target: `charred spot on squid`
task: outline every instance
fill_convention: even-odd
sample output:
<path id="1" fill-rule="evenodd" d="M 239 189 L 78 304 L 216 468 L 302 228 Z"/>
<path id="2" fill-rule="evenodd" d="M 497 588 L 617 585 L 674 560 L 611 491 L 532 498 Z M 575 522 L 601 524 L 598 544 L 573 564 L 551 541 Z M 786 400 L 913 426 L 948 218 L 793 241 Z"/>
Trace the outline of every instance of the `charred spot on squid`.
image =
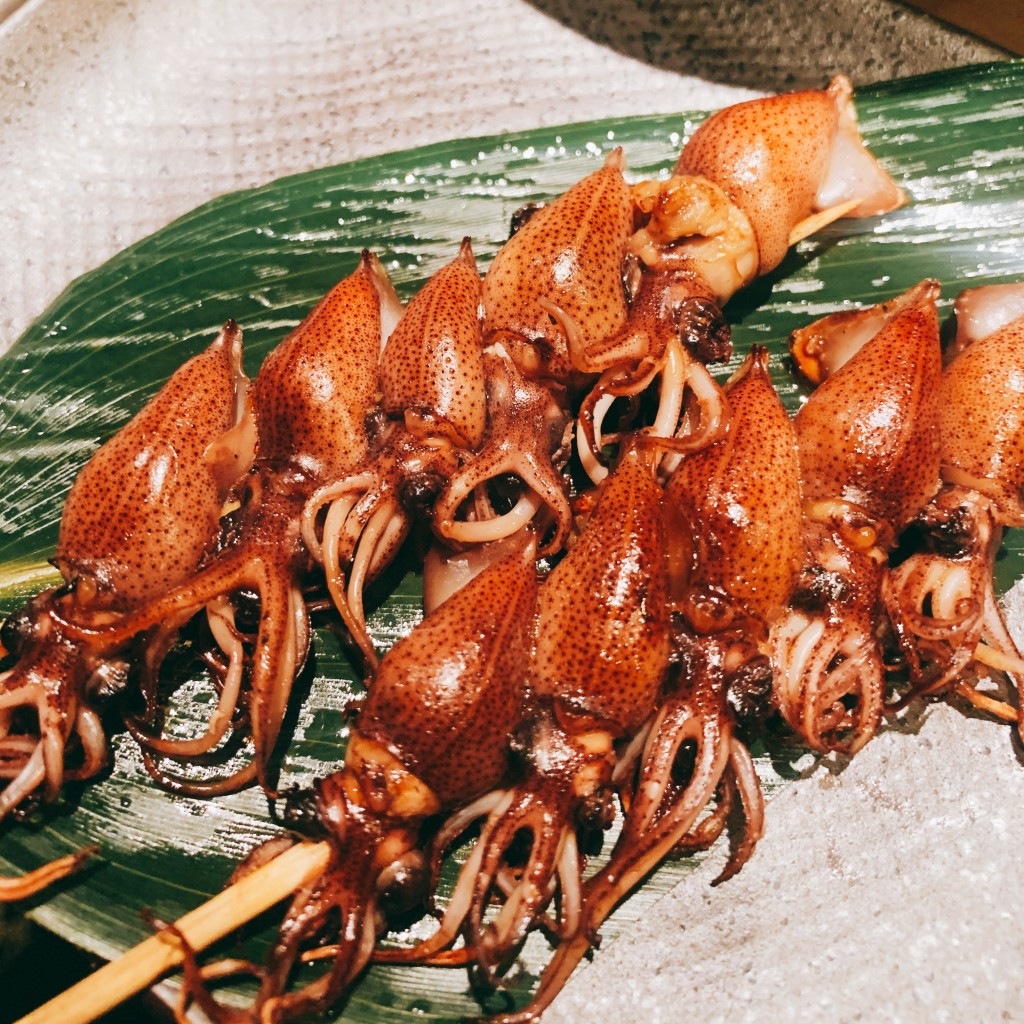
<path id="1" fill-rule="evenodd" d="M 761 727 L 775 711 L 772 695 L 772 668 L 770 659 L 765 653 L 748 659 L 730 675 L 726 688 L 727 700 L 736 716 L 738 731 L 749 741 L 760 732 Z"/>
<path id="2" fill-rule="evenodd" d="M 22 607 L 7 615 L 0 623 L 0 664 L 10 656 L 17 657 L 23 649 L 31 634 L 33 623 L 32 617 L 27 607 Z"/>
<path id="3" fill-rule="evenodd" d="M 431 512 L 438 497 L 447 482 L 443 475 L 434 471 L 423 471 L 403 480 L 399 492 L 399 500 L 403 507 L 410 515 L 425 517 Z"/>
<path id="4" fill-rule="evenodd" d="M 698 359 L 705 363 L 727 363 L 732 354 L 731 328 L 719 305 L 705 296 L 695 296 L 685 301 L 679 313 L 679 331 L 682 342 L 692 348 Z"/>

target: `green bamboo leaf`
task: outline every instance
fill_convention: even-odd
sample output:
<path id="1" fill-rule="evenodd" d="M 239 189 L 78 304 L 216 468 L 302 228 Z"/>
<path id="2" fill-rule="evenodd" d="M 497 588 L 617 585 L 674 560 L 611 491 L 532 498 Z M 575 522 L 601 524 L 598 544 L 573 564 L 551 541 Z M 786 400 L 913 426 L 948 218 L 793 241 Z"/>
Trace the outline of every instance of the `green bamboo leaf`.
<path id="1" fill-rule="evenodd" d="M 591 170 L 612 145 L 624 146 L 634 179 L 667 173 L 682 142 L 704 115 L 682 114 L 587 123 L 505 136 L 445 143 L 306 173 L 208 203 L 73 283 L 0 362 L 0 610 L 9 610 L 55 578 L 49 566 L 63 500 L 78 470 L 96 447 L 131 416 L 181 362 L 201 349 L 229 316 L 243 325 L 250 373 L 327 288 L 351 270 L 365 245 L 380 253 L 404 298 L 453 255 L 462 236 L 471 235 L 482 266 L 505 238 L 511 213 L 523 203 L 556 195 Z M 1019 277 L 1024 269 L 1024 64 L 1017 62 L 965 69 L 874 86 L 858 95 L 858 108 L 866 140 L 912 198 L 909 206 L 883 219 L 840 222 L 797 246 L 780 268 L 729 304 L 738 360 L 753 342 L 768 344 L 784 400 L 794 409 L 802 392 L 790 373 L 784 342 L 791 329 L 818 315 L 890 297 L 926 276 L 941 279 L 946 306 L 961 288 Z M 174 919 L 220 888 L 236 860 L 274 830 L 264 798 L 255 790 L 207 802 L 163 793 L 148 778 L 131 741 L 118 734 L 113 771 L 102 782 L 73 789 L 29 826 L 10 827 L 0 839 L 3 868 L 22 871 L 91 842 L 103 844 L 100 862 L 31 913 L 45 926 L 101 956 L 112 957 L 148 934 L 137 913 L 146 906 L 162 918 Z M 282 770 L 282 783 L 302 785 L 339 763 L 346 738 L 343 708 L 361 690 L 344 644 L 325 627 L 317 632 L 314 659 L 303 680 Z M 363 980 L 335 1019 L 371 1022 L 421 1017 L 447 1021 L 480 1011 L 461 972 L 375 968 Z M 419 580 L 412 571 L 387 593 L 370 621 L 375 637 L 384 648 L 418 619 Z M 686 862 L 662 868 L 607 924 L 612 937 L 692 869 Z M 535 935 L 524 950 L 522 972 L 509 992 L 486 1008 L 521 1002 L 547 957 L 545 942 Z M 785 785 L 812 762 L 783 750 L 765 750 L 758 767 L 769 789 Z M 997 569 L 1002 590 L 1024 574 L 1020 539 L 1011 535 Z M 183 728 L 201 716 L 211 697 L 198 682 L 179 711 Z M 270 919 L 253 928 L 245 951 L 257 957 L 274 924 Z"/>

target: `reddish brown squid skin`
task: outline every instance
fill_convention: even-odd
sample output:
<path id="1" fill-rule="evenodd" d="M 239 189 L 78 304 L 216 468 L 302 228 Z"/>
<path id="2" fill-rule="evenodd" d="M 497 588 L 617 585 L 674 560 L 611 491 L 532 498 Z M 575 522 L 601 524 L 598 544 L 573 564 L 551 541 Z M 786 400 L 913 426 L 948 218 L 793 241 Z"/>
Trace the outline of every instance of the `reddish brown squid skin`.
<path id="1" fill-rule="evenodd" d="M 427 870 L 419 845 L 419 828 L 426 817 L 469 803 L 502 780 L 507 772 L 508 736 L 518 720 L 522 682 L 531 656 L 538 586 L 534 562 L 537 542 L 526 532 L 511 553 L 482 572 L 395 645 L 379 666 L 347 748 L 345 767 L 317 783 L 314 808 L 317 828 L 330 842 L 333 856 L 324 874 L 295 894 L 263 970 L 253 969 L 263 980 L 253 1007 L 243 1011 L 222 1007 L 212 999 L 192 955 L 186 961 L 186 983 L 191 995 L 216 1022 L 280 1022 L 327 1009 L 336 1002 L 369 961 L 376 938 L 378 906 L 390 903 L 408 906 L 422 899 Z M 285 991 L 304 943 L 337 935 L 329 972 L 294 992 Z"/>
<path id="2" fill-rule="evenodd" d="M 935 301 L 939 285 L 926 280 L 901 299 L 861 312 L 876 331 L 862 347 L 814 391 L 795 419 L 805 505 L 805 535 L 810 555 L 789 612 L 772 627 L 776 699 L 784 716 L 803 741 L 815 749 L 855 752 L 873 735 L 881 718 L 884 690 L 883 664 L 879 633 L 884 623 L 882 592 L 889 551 L 897 537 L 938 488 L 941 357 Z M 816 333 L 826 339 L 833 324 L 849 332 L 851 314 L 840 314 L 815 324 Z"/>
<path id="3" fill-rule="evenodd" d="M 238 504 L 216 553 L 190 578 L 134 610 L 117 625 L 125 636 L 168 620 L 182 622 L 205 608 L 228 663 L 221 699 L 205 735 L 190 742 L 150 735 L 151 721 L 131 722 L 131 727 L 147 753 L 147 765 L 158 782 L 181 791 L 210 794 L 235 790 L 255 779 L 269 792 L 273 791 L 269 764 L 293 682 L 304 662 L 309 644 L 309 621 L 301 587 L 312 562 L 300 534 L 305 500 L 329 477 L 340 475 L 368 450 L 364 422 L 376 398 L 376 379 L 382 332 L 382 309 L 391 293 L 388 281 L 376 258 L 365 252 L 356 271 L 333 288 L 307 317 L 266 358 L 253 388 L 258 435 L 258 459 L 238 490 Z M 187 783 L 159 768 L 157 756 L 184 761 L 216 748 L 231 727 L 241 727 L 238 712 L 244 706 L 254 753 L 248 764 L 224 778 Z M 234 602 L 243 591 L 257 596 L 258 616 L 252 637 L 236 626 Z M 242 665 L 250 666 L 243 680 Z M 247 660 L 242 649 L 252 649 Z"/>
<path id="4" fill-rule="evenodd" d="M 578 442 L 585 470 L 594 482 L 601 480 L 602 419 L 613 397 L 636 397 L 659 377 L 659 403 L 652 433 L 662 438 L 675 438 L 670 450 L 684 455 L 718 439 L 725 416 L 721 394 L 698 360 L 715 361 L 729 357 L 728 330 L 719 308 L 741 287 L 778 266 L 793 243 L 838 216 L 866 217 L 890 211 L 905 202 L 903 194 L 865 148 L 857 128 L 850 83 L 840 75 L 826 90 L 800 92 L 734 105 L 710 117 L 686 143 L 669 180 L 638 183 L 633 189 L 635 229 L 628 242 L 632 301 L 625 328 L 602 344 L 583 346 L 566 312 L 552 310 L 567 337 L 575 368 L 603 374 L 582 404 Z M 679 461 L 670 457 L 667 472 Z M 683 430 L 676 430 L 682 412 Z"/>
<path id="5" fill-rule="evenodd" d="M 626 322 L 627 306 L 622 283 L 623 265 L 633 217 L 631 195 L 622 173 L 625 161 L 620 150 L 614 150 L 601 169 L 589 175 L 549 205 L 539 208 L 498 252 L 483 282 L 485 344 L 501 343 L 524 376 L 549 380 L 561 387 L 574 389 L 576 367 L 562 329 L 552 322 L 551 309 L 559 310 L 578 327 L 580 346 L 584 352 L 619 332 Z"/>
<path id="6" fill-rule="evenodd" d="M 9 619 L 5 642 L 19 656 L 15 667 L 0 677 L 0 777 L 9 780 L 0 796 L 0 817 L 31 799 L 55 800 L 64 779 L 92 777 L 107 763 L 107 743 L 95 704 L 97 691 L 124 683 L 129 634 L 120 631 L 120 622 L 152 597 L 188 578 L 215 543 L 223 501 L 233 483 L 251 463 L 254 435 L 247 382 L 241 369 L 241 331 L 230 322 L 206 351 L 185 363 L 136 417 L 95 453 L 76 479 L 65 505 L 55 559 L 67 584 L 39 595 Z M 84 637 L 69 627 L 69 620 L 87 614 L 101 624 Z M 157 656 L 166 648 L 166 634 L 160 630 L 146 640 Z M 35 711 L 35 727 L 27 730 L 20 709 Z M 69 749 L 81 762 L 72 768 L 65 764 Z"/>
<path id="7" fill-rule="evenodd" d="M 790 230 L 814 211 L 853 198 L 861 200 L 848 216 L 871 216 L 896 209 L 906 198 L 864 148 L 859 138 L 851 100 L 852 88 L 845 76 L 837 76 L 826 90 L 808 90 L 748 101 L 727 107 L 707 119 L 684 147 L 674 172 L 678 175 L 700 175 L 720 186 L 748 217 L 757 239 L 760 273 L 764 274 L 779 264 L 788 250 Z M 841 171 L 850 171 L 850 182 L 841 181 Z"/>
<path id="8" fill-rule="evenodd" d="M 550 1003 L 594 941 L 609 913 L 643 878 L 678 847 L 708 846 L 724 828 L 726 814 L 715 811 L 698 824 L 719 789 L 721 807 L 730 808 L 738 794 L 747 815 L 743 838 L 719 881 L 740 870 L 763 831 L 763 800 L 750 754 L 736 733 L 736 719 L 725 697 L 730 687 L 746 675 L 765 676 L 767 666 L 762 647 L 771 620 L 779 614 L 791 595 L 801 557 L 799 476 L 794 429 L 768 377 L 767 351 L 757 346 L 727 387 L 731 418 L 727 437 L 684 459 L 666 486 L 667 504 L 681 510 L 693 533 L 679 535 L 684 548 L 675 555 L 692 564 L 671 604 L 676 613 L 674 642 L 680 657 L 670 673 L 668 693 L 660 699 L 636 768 L 634 760 L 622 761 L 615 773 L 621 787 L 625 774 L 635 772 L 622 831 L 607 865 L 585 883 L 579 928 L 563 937 L 530 1005 L 519 1013 L 498 1019 L 508 1024 L 535 1020 Z M 682 748 L 693 748 L 693 768 L 685 781 L 679 779 L 676 764 Z"/>
<path id="9" fill-rule="evenodd" d="M 377 658 L 365 625 L 363 590 L 394 558 L 415 519 L 435 520 L 433 505 L 450 478 L 483 442 L 487 413 L 480 319 L 481 283 L 469 239 L 464 240 L 457 257 L 438 271 L 414 297 L 386 341 L 380 365 L 380 397 L 374 413 L 373 437 L 363 459 L 327 481 L 311 498 L 304 513 L 304 535 L 311 550 L 323 562 L 334 602 L 372 668 Z"/>
<path id="10" fill-rule="evenodd" d="M 571 511 L 561 470 L 568 456 L 566 437 L 573 395 L 593 372 L 580 364 L 580 355 L 617 333 L 626 322 L 627 306 L 622 279 L 626 245 L 632 226 L 631 194 L 622 175 L 624 160 L 620 150 L 612 152 L 601 169 L 583 179 L 550 204 L 534 211 L 497 253 L 482 283 L 487 413 L 486 436 L 482 450 L 457 471 L 439 497 L 433 528 L 441 541 L 457 547 L 499 539 L 514 533 L 534 517 L 547 534 L 542 540 L 541 554 L 552 554 L 563 548 L 571 526 Z M 499 516 L 492 507 L 489 484 L 512 476 L 519 480 L 520 494 L 512 509 Z M 466 502 L 472 495 L 471 515 L 466 515 Z"/>
<path id="11" fill-rule="evenodd" d="M 597 503 L 582 532 L 541 587 L 537 615 L 537 635 L 523 723 L 515 742 L 524 760 L 525 776 L 511 788 L 497 793 L 477 814 L 491 812 L 458 882 L 437 936 L 390 959 L 420 961 L 432 958 L 466 926 L 468 948 L 488 980 L 503 970 L 530 928 L 544 923 L 557 934 L 574 934 L 578 928 L 581 864 L 575 837 L 581 820 L 590 828 L 603 828 L 608 816 L 615 741 L 630 738 L 653 712 L 670 653 L 668 608 L 680 574 L 689 568 L 688 560 L 668 557 L 672 522 L 653 473 L 653 453 L 630 447 L 598 493 Z M 522 831 L 531 836 L 525 866 L 514 867 L 509 848 Z M 501 906 L 492 922 L 484 916 L 493 891 L 501 894 Z M 553 925 L 543 917 L 556 892 L 559 911 Z M 455 828 L 443 832 L 453 839 Z"/>
<path id="12" fill-rule="evenodd" d="M 756 345 L 726 390 L 731 414 L 729 431 L 723 439 L 683 460 L 665 488 L 670 500 L 688 513 L 693 523 L 697 549 L 695 573 L 687 594 L 686 618 L 701 632 L 731 628 L 746 628 L 759 638 L 789 599 L 803 552 L 800 530 L 801 490 L 795 433 L 770 380 L 767 351 Z"/>
<path id="13" fill-rule="evenodd" d="M 953 686 L 973 703 L 1020 723 L 1018 710 L 982 695 L 961 676 L 973 661 L 981 661 L 1008 674 L 1020 702 L 1024 679 L 1024 660 L 1008 632 L 994 594 L 992 578 L 994 562 L 1005 526 L 1024 526 L 1024 507 L 1021 502 L 1024 470 L 1024 317 L 1018 316 L 986 336 L 966 343 L 943 373 L 941 391 L 941 453 L 944 487 L 918 517 L 925 550 L 916 552 L 891 572 L 887 597 L 888 609 L 910 670 L 911 685 L 896 707 L 904 707 L 915 695 L 939 693 Z M 1001 301 L 1019 302 L 1024 286 L 1001 294 Z"/>

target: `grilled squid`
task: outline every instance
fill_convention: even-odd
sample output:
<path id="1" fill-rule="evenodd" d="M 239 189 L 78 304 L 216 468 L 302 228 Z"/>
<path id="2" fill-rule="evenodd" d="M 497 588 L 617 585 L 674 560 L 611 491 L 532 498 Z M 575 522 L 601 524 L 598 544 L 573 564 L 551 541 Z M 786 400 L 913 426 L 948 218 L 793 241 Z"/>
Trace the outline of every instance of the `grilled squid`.
<path id="1" fill-rule="evenodd" d="M 487 816 L 435 935 L 412 949 L 383 951 L 377 957 L 391 962 L 452 962 L 442 951 L 466 929 L 468 955 L 490 983 L 506 969 L 530 929 L 542 924 L 555 937 L 573 937 L 580 929 L 582 863 L 577 830 L 604 828 L 611 813 L 611 777 L 619 741 L 629 742 L 653 712 L 670 655 L 669 605 L 675 568 L 689 566 L 685 557 L 673 563 L 669 554 L 670 524 L 662 493 L 654 479 L 652 454 L 632 446 L 601 488 L 582 534 L 542 585 L 538 602 L 536 652 L 532 663 L 523 721 L 513 740 L 523 767 L 522 779 L 458 814 L 441 830 L 438 845 L 451 841 L 481 815 Z M 515 840 L 527 836 L 522 863 Z M 490 910 L 492 896 L 498 899 L 498 910 Z"/>
<path id="2" fill-rule="evenodd" d="M 784 716 L 803 741 L 816 750 L 856 751 L 874 735 L 882 715 L 885 681 L 881 633 L 885 626 L 882 592 L 890 551 L 899 535 L 938 489 L 941 356 L 935 303 L 939 285 L 927 280 L 894 301 L 853 314 L 841 313 L 824 319 L 794 339 L 794 350 L 821 354 L 835 334 L 842 346 L 863 327 L 868 340 L 833 373 L 829 373 L 795 418 L 805 502 L 804 529 L 810 555 L 787 614 L 772 626 L 776 700 Z"/>
<path id="3" fill-rule="evenodd" d="M 657 437 L 677 437 L 672 449 L 680 453 L 698 450 L 718 437 L 726 415 L 720 393 L 702 363 L 729 357 L 728 331 L 720 309 L 734 293 L 779 265 L 791 245 L 840 216 L 867 217 L 891 211 L 906 202 L 904 195 L 864 146 L 857 128 L 849 80 L 839 75 L 826 90 L 797 92 L 733 105 L 709 117 L 683 148 L 670 179 L 640 182 L 633 187 L 635 229 L 627 247 L 635 263 L 632 306 L 625 329 L 590 356 L 587 368 L 602 375 L 583 402 L 576 439 L 586 472 L 596 483 L 606 471 L 601 453 L 606 442 L 618 440 L 602 426 L 615 398 L 635 398 L 658 380 L 658 403 L 652 426 Z M 679 460 L 669 456 L 663 473 L 668 476 Z"/>
<path id="4" fill-rule="evenodd" d="M 940 423 L 942 488 L 916 519 L 921 548 L 893 569 L 887 590 L 887 605 L 910 671 L 910 686 L 899 702 L 900 708 L 916 695 L 941 693 L 951 687 L 976 705 L 1019 724 L 1020 693 L 1024 682 L 1024 661 L 1006 627 L 993 590 L 993 565 L 1005 527 L 1024 525 L 1024 401 L 1024 314 L 1021 310 L 1024 285 L 966 292 L 957 302 L 958 353 L 942 374 Z M 1016 693 L 1013 706 L 979 691 L 964 675 L 973 663 L 1007 674 Z"/>
<path id="5" fill-rule="evenodd" d="M 0 675 L 0 779 L 6 780 L 0 796 L 0 818 L 36 799 L 55 800 L 65 780 L 92 778 L 107 764 L 109 753 L 99 710 L 100 698 L 126 685 L 131 638 L 148 627 L 138 658 L 151 665 L 159 662 L 183 617 L 168 616 L 125 631 L 123 623 L 158 595 L 190 578 L 217 542 L 220 515 L 229 491 L 251 463 L 255 441 L 248 382 L 241 370 L 241 331 L 230 322 L 204 352 L 183 364 L 144 409 L 94 454 L 76 479 L 65 505 L 54 561 L 66 583 L 38 595 L 4 622 L 3 645 L 18 658 L 15 666 Z M 85 635 L 69 624 L 86 615 L 97 624 Z"/>
<path id="6" fill-rule="evenodd" d="M 374 435 L 364 457 L 337 478 L 329 478 L 307 500 L 302 517 L 303 537 L 308 548 L 324 566 L 331 596 L 369 666 L 376 665 L 377 656 L 365 625 L 363 593 L 368 582 L 390 564 L 406 536 L 414 517 L 432 517 L 435 500 L 450 478 L 483 442 L 486 420 L 484 373 L 480 326 L 481 282 L 468 238 L 455 259 L 435 274 L 413 299 L 386 340 L 380 366 L 381 399 L 375 410 Z"/>
<path id="7" fill-rule="evenodd" d="M 564 546 L 573 520 L 563 471 L 569 455 L 568 439 L 575 396 L 592 371 L 584 364 L 586 355 L 618 332 L 626 322 L 627 306 L 622 282 L 623 264 L 632 218 L 629 191 L 622 174 L 625 164 L 621 150 L 614 150 L 603 165 L 550 204 L 535 211 L 497 253 L 483 281 L 483 333 L 488 419 L 486 437 L 481 451 L 454 474 L 435 505 L 434 529 L 440 540 L 454 546 L 500 540 L 533 521 L 542 533 L 541 555 L 555 554 Z M 499 491 L 503 507 L 495 506 Z"/>
<path id="8" fill-rule="evenodd" d="M 507 775 L 508 735 L 518 721 L 522 680 L 530 662 L 536 602 L 535 537 L 527 530 L 512 551 L 469 582 L 392 648 L 379 666 L 348 743 L 344 767 L 317 783 L 312 806 L 313 831 L 331 844 L 331 860 L 323 873 L 294 895 L 263 967 L 234 963 L 200 968 L 192 954 L 186 955 L 186 991 L 216 1023 L 282 1021 L 327 1010 L 368 964 L 376 940 L 378 912 L 415 905 L 424 898 L 423 883 L 430 876 L 419 833 L 426 818 L 470 804 Z M 224 976 L 225 970 L 255 973 L 261 985 L 252 1007 L 241 1011 L 220 1005 L 208 991 L 207 978 Z M 291 992 L 287 989 L 306 945 L 333 939 L 327 972 Z"/>
<path id="9" fill-rule="evenodd" d="M 127 636 L 166 622 L 181 623 L 203 610 L 225 661 L 218 702 L 203 734 L 191 740 L 161 736 L 159 708 L 128 723 L 146 753 L 146 766 L 160 783 L 183 792 L 209 794 L 233 791 L 255 780 L 272 793 L 270 763 L 293 684 L 309 652 L 310 626 L 303 586 L 312 561 L 300 531 L 306 501 L 328 480 L 340 478 L 367 453 L 366 417 L 376 400 L 378 364 L 382 334 L 395 296 L 377 259 L 365 252 L 356 270 L 333 288 L 304 320 L 266 358 L 253 387 L 259 451 L 252 470 L 236 488 L 238 507 L 229 518 L 218 550 L 184 580 L 136 608 L 116 625 L 118 635 Z M 220 778 L 185 780 L 162 766 L 162 759 L 185 763 L 218 748 L 225 736 L 236 729 L 251 742 L 252 755 L 245 764 Z M 81 629 L 95 630 L 95 615 Z"/>
<path id="10" fill-rule="evenodd" d="M 731 421 L 727 437 L 682 460 L 666 487 L 667 502 L 680 512 L 693 531 L 674 535 L 674 558 L 687 566 L 676 578 L 685 583 L 672 597 L 674 662 L 653 720 L 619 759 L 613 777 L 627 804 L 622 830 L 606 865 L 583 884 L 580 920 L 574 931 L 564 933 L 531 1004 L 524 1011 L 501 1018 L 504 1024 L 522 1024 L 536 1019 L 559 991 L 596 938 L 599 929 L 618 902 L 667 856 L 709 846 L 721 833 L 738 801 L 745 818 L 742 836 L 718 882 L 740 870 L 763 832 L 764 801 L 751 756 L 741 735 L 734 704 L 747 716 L 766 713 L 769 694 L 768 630 L 789 601 L 801 561 L 800 488 L 795 431 L 769 379 L 766 350 L 756 347 L 727 387 Z"/>

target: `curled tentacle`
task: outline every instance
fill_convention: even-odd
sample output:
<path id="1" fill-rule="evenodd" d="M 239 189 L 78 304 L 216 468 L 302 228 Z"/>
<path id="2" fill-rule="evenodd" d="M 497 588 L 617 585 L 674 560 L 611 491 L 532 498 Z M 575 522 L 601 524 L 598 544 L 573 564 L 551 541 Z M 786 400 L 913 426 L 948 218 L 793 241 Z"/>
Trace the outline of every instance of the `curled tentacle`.
<path id="1" fill-rule="evenodd" d="M 377 656 L 366 627 L 363 596 L 366 586 L 393 560 L 415 519 L 436 519 L 434 505 L 439 493 L 465 458 L 480 446 L 485 431 L 486 413 L 480 318 L 481 282 L 468 238 L 464 240 L 458 256 L 434 275 L 415 296 L 388 339 L 381 358 L 380 375 L 381 398 L 377 413 L 383 420 L 365 458 L 338 477 L 329 479 L 310 496 L 302 514 L 302 533 L 309 551 L 324 565 L 330 595 L 370 667 L 376 666 Z"/>
<path id="2" fill-rule="evenodd" d="M 409 532 L 409 517 L 397 499 L 403 473 L 400 452 L 389 446 L 340 481 L 319 487 L 305 504 L 302 515 L 303 535 L 313 554 L 323 565 L 329 593 L 346 626 L 370 667 L 376 667 L 378 657 L 366 626 L 363 597 L 366 585 L 393 557 Z M 323 514 L 322 531 L 316 530 L 315 522 Z M 392 434 L 392 440 L 403 441 L 405 436 Z"/>
<path id="3" fill-rule="evenodd" d="M 942 692 L 969 666 L 987 628 L 990 611 L 997 608 L 992 588 L 992 566 L 1002 533 L 992 518 L 990 506 L 957 488 L 945 488 L 921 515 L 921 524 L 937 539 L 941 537 L 941 545 L 911 555 L 890 573 L 885 591 L 888 613 L 908 663 L 911 685 L 895 707 L 902 708 L 916 695 Z M 1006 631 L 997 627 L 995 634 L 998 638 Z"/>
<path id="4" fill-rule="evenodd" d="M 0 904 L 28 898 L 80 869 L 86 861 L 98 851 L 98 847 L 89 847 L 57 859 L 21 876 L 12 878 L 0 877 Z"/>
<path id="5" fill-rule="evenodd" d="M 949 482 L 918 517 L 923 546 L 893 570 L 886 594 L 890 615 L 910 670 L 910 686 L 896 706 L 901 708 L 916 694 L 938 693 L 952 687 L 978 706 L 1003 718 L 1020 722 L 1020 697 L 1024 683 L 1024 659 L 1008 632 L 993 591 L 992 573 L 1004 526 L 1024 524 L 1021 495 L 1024 484 L 1024 411 L 1020 402 L 1019 362 L 1024 349 L 1024 317 L 1012 317 L 1024 288 L 998 291 L 995 312 L 974 308 L 964 314 L 968 322 L 960 350 L 943 374 L 941 424 L 942 477 Z M 981 693 L 962 676 L 973 662 L 1006 674 L 1017 693 L 1014 706 Z M 1003 323 L 985 337 L 975 338 L 982 324 Z"/>
<path id="6" fill-rule="evenodd" d="M 775 699 L 785 719 L 806 744 L 817 750 L 854 753 L 872 737 L 881 719 L 885 688 L 884 662 L 876 630 L 884 557 L 882 550 L 853 551 L 831 534 L 829 541 L 819 540 L 814 549 L 826 558 L 806 572 L 791 607 L 772 627 L 771 636 Z"/>
<path id="7" fill-rule="evenodd" d="M 573 811 L 580 798 L 580 783 L 588 775 L 606 773 L 607 749 L 589 749 L 583 744 L 567 744 L 555 729 L 542 738 L 532 737 L 534 756 L 560 761 L 557 771 L 548 765 L 514 790 L 509 801 L 488 819 L 477 842 L 482 855 L 472 858 L 475 871 L 460 875 L 460 886 L 472 880 L 472 894 L 468 911 L 468 926 L 475 962 L 489 982 L 493 984 L 557 893 L 561 908 L 555 930 L 559 934 L 571 934 L 578 926 L 581 878 L 576 848 L 576 820 Z M 492 891 L 498 888 L 501 906 L 490 919 L 486 914 Z M 528 835 L 528 851 L 521 865 L 514 848 Z M 515 879 L 506 887 L 501 887 L 502 875 L 511 867 Z"/>
<path id="8" fill-rule="evenodd" d="M 584 469 L 596 484 L 608 474 L 602 453 L 605 442 L 619 440 L 603 433 L 603 419 L 615 398 L 628 397 L 635 399 L 658 380 L 658 403 L 646 434 L 665 442 L 662 447 L 675 454 L 668 460 L 666 473 L 678 463 L 678 456 L 693 452 L 719 439 L 726 427 L 726 402 L 719 387 L 705 367 L 682 341 L 694 324 L 699 324 L 702 332 L 716 329 L 703 318 L 707 300 L 706 290 L 690 272 L 684 273 L 644 273 L 624 332 L 587 356 L 583 366 L 602 375 L 581 403 L 577 426 L 577 446 Z M 572 325 L 564 325 L 567 333 L 572 334 Z"/>
<path id="9" fill-rule="evenodd" d="M 886 687 L 880 637 L 885 625 L 882 589 L 888 558 L 897 536 L 935 493 L 938 485 L 941 358 L 936 310 L 937 284 L 927 280 L 899 298 L 865 310 L 828 317 L 801 333 L 797 348 L 816 374 L 826 378 L 796 416 L 802 483 L 806 501 L 804 533 L 808 556 L 799 588 L 786 614 L 772 626 L 776 698 L 783 715 L 804 741 L 816 749 L 855 752 L 872 736 L 880 721 Z"/>
<path id="10" fill-rule="evenodd" d="M 488 431 L 480 451 L 453 474 L 434 505 L 434 529 L 440 538 L 462 545 L 495 541 L 516 533 L 543 508 L 548 510 L 554 526 L 541 548 L 541 555 L 560 550 L 567 538 L 572 519 L 565 482 L 557 466 L 567 430 L 565 415 L 546 387 L 525 378 L 513 363 L 498 353 L 488 352 L 484 359 L 488 398 Z M 486 493 L 490 485 L 510 476 L 519 479 L 523 488 L 509 511 L 469 520 L 460 516 L 460 511 L 475 494 Z"/>

